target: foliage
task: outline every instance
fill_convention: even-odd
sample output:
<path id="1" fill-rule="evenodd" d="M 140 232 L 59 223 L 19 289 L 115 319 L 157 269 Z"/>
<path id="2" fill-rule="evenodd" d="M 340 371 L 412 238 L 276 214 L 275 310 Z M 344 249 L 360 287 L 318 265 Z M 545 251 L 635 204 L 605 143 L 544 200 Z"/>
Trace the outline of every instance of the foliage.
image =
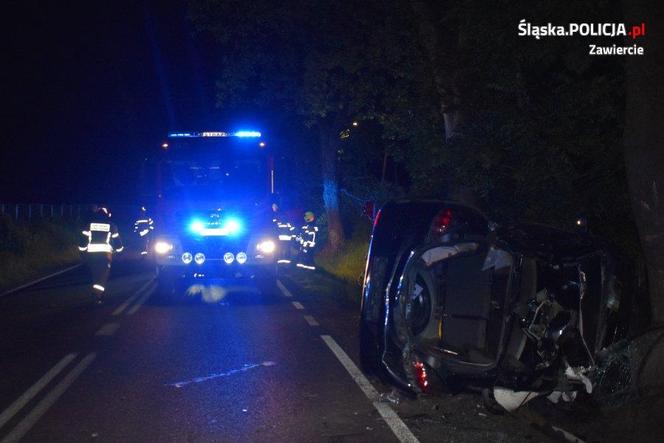
<path id="1" fill-rule="evenodd" d="M 516 35 L 519 19 L 567 24 L 581 17 L 590 22 L 619 22 L 621 5 L 615 0 L 593 0 L 580 4 L 571 1 L 563 6 L 542 0 L 531 2 L 434 1 L 396 0 L 354 2 L 289 0 L 275 4 L 266 0 L 247 3 L 238 1 L 194 0 L 190 11 L 195 24 L 218 40 L 223 66 L 218 85 L 220 106 L 256 106 L 279 111 L 285 120 L 312 127 L 326 126 L 334 133 L 341 185 L 347 193 L 344 206 L 358 206 L 353 198 L 401 196 L 454 197 L 459 189 L 472 192 L 480 206 L 496 220 L 525 219 L 569 227 L 578 213 L 586 213 L 595 232 L 612 240 L 627 255 L 635 257 L 638 250 L 628 197 L 621 143 L 624 114 L 624 69 L 621 59 L 588 56 L 587 43 L 603 43 L 602 38 L 552 38 L 537 40 Z M 457 137 L 446 137 L 444 119 L 451 111 L 444 109 L 438 77 L 453 93 L 461 123 Z M 439 54 L 432 58 L 422 28 L 430 23 Z M 420 2 L 431 12 L 424 19 L 413 7 Z M 322 193 L 322 185 L 311 186 L 313 192 Z M 349 126 L 352 120 L 360 121 L 359 128 Z"/>
<path id="2" fill-rule="evenodd" d="M 355 227 L 353 234 L 344 244 L 341 249 L 334 254 L 329 254 L 324 251 L 316 256 L 316 264 L 325 271 L 346 283 L 355 286 L 361 285 L 367 256 L 370 225 L 365 218 L 364 220 L 356 220 Z"/>
<path id="3" fill-rule="evenodd" d="M 76 262 L 79 258 L 79 254 L 76 248 L 77 239 L 73 230 L 68 226 L 56 221 L 42 220 L 30 223 L 15 222 L 6 216 L 0 216 L 0 288 L 6 289 L 14 285 L 39 276 L 43 272 L 50 268 Z"/>

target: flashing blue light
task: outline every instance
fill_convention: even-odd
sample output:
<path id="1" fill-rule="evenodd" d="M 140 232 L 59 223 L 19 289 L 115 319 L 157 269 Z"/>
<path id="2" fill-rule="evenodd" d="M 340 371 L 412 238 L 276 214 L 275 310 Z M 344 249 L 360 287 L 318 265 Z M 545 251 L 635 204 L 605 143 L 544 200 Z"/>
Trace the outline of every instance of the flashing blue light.
<path id="1" fill-rule="evenodd" d="M 205 228 L 205 224 L 201 221 L 196 219 L 192 221 L 189 225 L 189 230 L 195 233 L 201 233 Z"/>
<path id="2" fill-rule="evenodd" d="M 233 218 L 231 218 L 225 221 L 223 229 L 226 231 L 227 235 L 235 235 L 241 232 L 242 228 L 242 224 L 239 219 Z"/>
<path id="3" fill-rule="evenodd" d="M 243 224 L 241 220 L 237 218 L 232 217 L 226 219 L 221 226 L 217 225 L 213 226 L 209 226 L 204 222 L 198 219 L 195 219 L 190 222 L 188 226 L 189 231 L 200 236 L 206 237 L 211 236 L 234 236 L 243 232 Z"/>
<path id="4" fill-rule="evenodd" d="M 261 136 L 261 132 L 255 131 L 238 131 L 233 134 L 237 137 L 244 138 L 260 138 Z"/>

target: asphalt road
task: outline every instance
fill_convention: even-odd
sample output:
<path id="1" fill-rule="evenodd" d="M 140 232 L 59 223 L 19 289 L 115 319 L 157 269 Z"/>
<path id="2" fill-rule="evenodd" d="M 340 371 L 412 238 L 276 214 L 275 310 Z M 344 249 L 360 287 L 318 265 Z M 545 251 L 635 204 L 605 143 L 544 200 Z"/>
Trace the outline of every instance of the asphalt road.
<path id="1" fill-rule="evenodd" d="M 391 388 L 364 376 L 357 370 L 357 307 L 343 298 L 324 295 L 306 284 L 312 273 L 285 274 L 273 294 L 260 294 L 253 288 L 240 289 L 214 284 L 197 288 L 194 295 L 181 294 L 174 299 L 157 292 L 148 264 L 129 260 L 115 263 L 104 306 L 93 304 L 85 268 L 80 268 L 0 299 L 0 441 L 296 441 L 306 442 L 421 441 L 543 441 L 547 438 L 516 417 L 490 415 L 479 406 L 477 395 L 458 395 L 416 400 L 399 397 L 399 402 L 387 400 Z"/>

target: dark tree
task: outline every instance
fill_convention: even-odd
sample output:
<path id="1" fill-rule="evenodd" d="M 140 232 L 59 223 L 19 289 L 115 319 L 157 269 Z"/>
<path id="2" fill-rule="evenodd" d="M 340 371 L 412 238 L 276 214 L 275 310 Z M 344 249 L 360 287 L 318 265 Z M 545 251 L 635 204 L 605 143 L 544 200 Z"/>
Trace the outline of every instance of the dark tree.
<path id="1" fill-rule="evenodd" d="M 624 137 L 625 155 L 632 204 L 647 267 L 650 298 L 653 320 L 659 324 L 664 324 L 664 200 L 659 194 L 664 191 L 664 83 L 664 36 L 654 28 L 664 21 L 664 10 L 659 3 L 646 0 L 635 1 L 625 1 L 626 22 L 631 23 L 639 23 L 646 21 L 649 27 L 645 40 L 646 52 L 644 56 L 629 58 L 626 62 L 626 120 Z"/>

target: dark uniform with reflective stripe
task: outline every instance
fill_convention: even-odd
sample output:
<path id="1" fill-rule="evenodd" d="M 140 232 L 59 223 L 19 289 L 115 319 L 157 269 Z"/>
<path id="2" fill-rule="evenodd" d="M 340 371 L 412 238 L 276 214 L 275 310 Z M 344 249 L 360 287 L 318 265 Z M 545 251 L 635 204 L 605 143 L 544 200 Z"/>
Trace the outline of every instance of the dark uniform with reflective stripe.
<path id="1" fill-rule="evenodd" d="M 79 250 L 85 253 L 85 260 L 92 276 L 92 290 L 98 301 L 100 301 L 104 293 L 110 272 L 113 252 L 122 252 L 123 247 L 118 230 L 116 225 L 110 221 L 110 214 L 103 208 L 92 216 L 81 232 L 81 239 L 79 245 Z"/>
<path id="2" fill-rule="evenodd" d="M 314 254 L 313 252 L 317 244 L 317 240 L 318 228 L 315 224 L 315 219 L 314 214 L 308 211 L 305 215 L 306 224 L 302 226 L 298 239 L 300 246 L 297 267 L 313 270 L 315 270 L 314 259 Z"/>
<path id="3" fill-rule="evenodd" d="M 145 208 L 141 208 L 141 213 L 139 219 L 135 221 L 133 229 L 135 234 L 139 236 L 141 240 L 141 255 L 144 256 L 148 254 L 149 240 L 150 234 L 154 229 L 154 223 L 152 219 L 148 216 Z"/>

